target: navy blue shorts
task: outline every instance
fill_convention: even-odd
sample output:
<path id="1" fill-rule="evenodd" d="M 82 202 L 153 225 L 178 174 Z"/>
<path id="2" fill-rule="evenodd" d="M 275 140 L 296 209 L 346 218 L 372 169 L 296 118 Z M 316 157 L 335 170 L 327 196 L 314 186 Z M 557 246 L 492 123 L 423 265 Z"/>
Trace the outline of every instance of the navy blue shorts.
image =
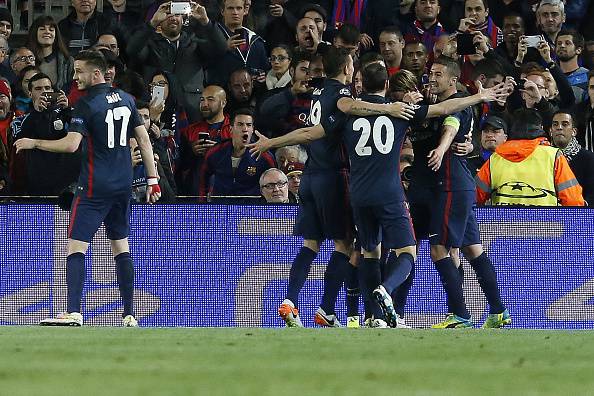
<path id="1" fill-rule="evenodd" d="M 68 237 L 75 240 L 86 242 L 90 242 L 96 232 L 99 228 L 102 222 L 105 224 L 106 234 L 107 238 L 111 240 L 120 240 L 128 237 L 130 228 L 129 222 L 130 210 L 130 194 L 106 198 L 91 198 L 75 196 L 71 210 Z"/>
<path id="2" fill-rule="evenodd" d="M 392 249 L 397 249 L 409 246 L 415 246 L 416 242 L 407 203 L 402 201 L 383 205 L 365 206 L 353 206 L 353 214 L 361 247 L 368 252 L 373 251 L 381 243 L 383 248 Z"/>
<path id="3" fill-rule="evenodd" d="M 432 210 L 434 206 L 437 193 L 438 193 L 436 188 L 420 185 L 416 183 L 411 183 L 408 191 L 407 192 L 407 198 L 410 205 L 410 214 L 412 218 L 415 234 L 417 240 L 425 239 L 429 239 L 429 230 L 431 222 Z"/>
<path id="4" fill-rule="evenodd" d="M 481 243 L 479 230 L 473 208 L 476 198 L 475 191 L 466 191 L 446 192 L 442 191 L 438 192 L 434 200 L 434 208 L 431 214 L 431 219 L 429 239 L 431 245 L 442 245 L 449 249 L 450 247 L 459 248 Z"/>
<path id="5" fill-rule="evenodd" d="M 303 173 L 299 189 L 299 211 L 294 229 L 294 235 L 301 236 L 307 240 L 315 240 L 319 241 L 327 239 L 338 240 L 348 240 L 353 238 L 354 230 L 351 207 L 349 202 L 348 179 L 348 172 L 325 172 L 316 174 Z"/>

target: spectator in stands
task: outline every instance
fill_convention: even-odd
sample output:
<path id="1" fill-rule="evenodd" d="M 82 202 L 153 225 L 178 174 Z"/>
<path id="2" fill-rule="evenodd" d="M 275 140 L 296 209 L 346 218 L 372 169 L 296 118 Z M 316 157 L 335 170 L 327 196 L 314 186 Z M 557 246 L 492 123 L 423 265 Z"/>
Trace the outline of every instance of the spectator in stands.
<path id="1" fill-rule="evenodd" d="M 594 151 L 594 70 L 590 70 L 588 74 L 588 88 L 589 98 L 576 106 L 573 111 L 575 115 L 575 122 L 577 130 L 577 134 L 576 137 L 579 144 L 585 149 L 590 151 Z"/>
<path id="2" fill-rule="evenodd" d="M 7 41 L 10 39 L 13 29 L 14 24 L 12 15 L 9 9 L 5 8 L 0 8 L 0 35 L 4 36 Z"/>
<path id="3" fill-rule="evenodd" d="M 199 202 L 206 202 L 207 196 L 210 190 L 210 202 L 227 203 L 249 202 L 251 198 L 232 198 L 235 197 L 252 197 L 260 195 L 259 177 L 267 169 L 275 167 L 275 161 L 269 153 L 265 153 L 258 159 L 252 157 L 246 146 L 251 140 L 253 132 L 253 112 L 249 109 L 238 109 L 234 114 L 231 120 L 232 130 L 232 139 L 216 145 L 207 152 L 201 169 L 199 198 Z M 212 187 L 208 187 L 212 175 L 213 177 Z"/>
<path id="4" fill-rule="evenodd" d="M 480 150 L 478 155 L 468 156 L 468 163 L 469 169 L 474 176 L 483 165 L 501 144 L 507 141 L 507 123 L 502 116 L 498 115 L 490 114 L 484 120 L 480 134 Z"/>
<path id="5" fill-rule="evenodd" d="M 575 124 L 573 115 L 565 110 L 562 110 L 555 113 L 550 132 L 551 138 L 554 146 L 561 149 L 578 181 L 583 190 L 583 196 L 590 206 L 594 203 L 594 152 L 583 149 L 576 139 L 577 131 Z"/>
<path id="6" fill-rule="evenodd" d="M 411 42 L 406 44 L 403 51 L 402 68 L 411 72 L 416 76 L 421 88 L 423 84 L 428 83 L 428 79 L 426 67 L 428 60 L 428 55 L 427 50 L 424 44 L 420 42 Z"/>
<path id="7" fill-rule="evenodd" d="M 289 71 L 290 64 L 293 57 L 293 53 L 289 46 L 282 44 L 275 46 L 271 51 L 270 62 L 272 67 L 266 76 L 266 86 L 268 90 L 285 87 L 291 82 L 291 75 Z"/>
<path id="8" fill-rule="evenodd" d="M 260 191 L 266 203 L 279 204 L 296 203 L 295 196 L 289 192 L 288 185 L 288 178 L 282 171 L 276 168 L 270 168 L 263 172 L 259 179 Z"/>
<path id="9" fill-rule="evenodd" d="M 416 0 L 414 7 L 414 20 L 407 24 L 403 30 L 404 38 L 407 43 L 412 42 L 419 42 L 424 44 L 427 53 L 431 53 L 435 43 L 440 36 L 448 34 L 438 19 L 440 9 L 440 5 L 438 0 Z"/>
<path id="10" fill-rule="evenodd" d="M 181 145 L 180 149 L 181 153 L 180 179 L 179 188 L 181 194 L 197 196 L 199 192 L 200 172 L 204 157 L 207 151 L 215 145 L 231 138 L 231 126 L 229 116 L 224 111 L 227 101 L 225 91 L 220 87 L 212 85 L 204 89 L 200 104 L 203 121 L 190 124 L 182 133 L 181 138 Z"/>
<path id="11" fill-rule="evenodd" d="M 396 26 L 383 28 L 379 36 L 379 46 L 380 52 L 383 57 L 389 76 L 393 75 L 395 73 L 400 69 L 403 56 L 403 51 L 405 43 L 400 29 Z"/>
<path id="12" fill-rule="evenodd" d="M 59 29 L 63 37 L 69 52 L 73 56 L 82 50 L 90 48 L 96 41 L 98 36 L 104 32 L 112 30 L 111 20 L 101 13 L 96 10 L 96 0 L 71 0 L 73 9 L 70 14 L 63 19 L 58 23 Z"/>
<path id="13" fill-rule="evenodd" d="M 30 27 L 26 45 L 36 56 L 38 65 L 41 71 L 49 76 L 55 86 L 68 92 L 71 84 L 74 71 L 74 61 L 70 56 L 61 35 L 59 28 L 52 16 L 40 16 L 34 20 L 32 26 Z"/>
<path id="14" fill-rule="evenodd" d="M 314 54 L 311 58 L 309 68 L 309 74 L 310 78 L 314 79 L 315 78 L 321 78 L 325 77 L 325 75 L 323 63 L 323 56 L 320 54 Z"/>
<path id="15" fill-rule="evenodd" d="M 359 30 L 355 25 L 348 23 L 344 23 L 338 28 L 335 36 L 333 42 L 334 47 L 343 49 L 349 52 L 355 63 L 358 58 L 360 41 L 361 39 L 361 34 Z M 326 45 L 325 43 L 322 44 Z"/>
<path id="16" fill-rule="evenodd" d="M 117 39 L 124 39 L 132 34 L 135 28 L 142 23 L 141 13 L 129 7 L 126 0 L 108 0 L 104 3 L 103 14 L 112 21 L 112 26 L 122 35 Z M 162 196 L 161 201 L 164 200 Z"/>
<path id="17" fill-rule="evenodd" d="M 17 117 L 28 113 L 32 110 L 33 102 L 32 104 L 31 93 L 28 88 L 29 82 L 33 76 L 41 71 L 35 66 L 26 66 L 21 72 L 21 77 L 19 86 L 15 89 L 14 93 L 13 104 L 14 112 Z"/>
<path id="18" fill-rule="evenodd" d="M 4 36 L 0 35 L 0 77 L 8 79 L 11 83 L 14 83 L 15 75 L 10 67 L 9 56 L 9 52 L 10 48 L 9 47 L 8 42 Z"/>
<path id="19" fill-rule="evenodd" d="M 501 30 L 493 21 L 489 15 L 489 8 L 487 0 L 464 0 L 464 17 L 459 20 L 458 32 L 464 32 L 469 33 L 476 32 L 480 32 L 487 37 L 490 43 L 490 47 L 494 48 L 503 42 L 503 34 Z"/>
<path id="20" fill-rule="evenodd" d="M 314 20 L 308 17 L 304 17 L 299 20 L 296 26 L 296 39 L 299 51 L 308 52 L 313 54 L 317 52 L 319 43 L 321 42 L 321 34 L 318 30 L 318 28 Z"/>
<path id="21" fill-rule="evenodd" d="M 10 112 L 10 99 L 11 95 L 10 86 L 7 79 L 0 79 L 0 188 L 0 194 L 5 195 L 9 190 L 9 156 L 11 145 L 13 140 L 10 136 L 9 126 L 12 119 L 12 115 Z"/>
<path id="22" fill-rule="evenodd" d="M 553 53 L 553 57 L 555 60 L 555 44 L 559 33 L 562 29 L 565 18 L 565 8 L 563 0 L 543 0 L 540 1 L 536 10 L 536 23 L 538 28 L 545 39 L 550 46 Z"/>
<path id="23" fill-rule="evenodd" d="M 293 130 L 306 126 L 311 107 L 312 89 L 309 85 L 310 78 L 309 73 L 310 58 L 308 53 L 297 53 L 293 58 L 289 70 L 291 77 L 291 85 L 275 91 L 261 101 L 258 111 L 259 117 L 258 128 L 270 137 L 274 137 L 283 135 Z"/>
<path id="24" fill-rule="evenodd" d="M 327 23 L 328 17 L 327 10 L 323 7 L 317 4 L 310 3 L 305 5 L 301 8 L 301 13 L 300 17 L 305 18 L 311 18 L 315 22 L 317 29 L 319 42 L 323 42 L 324 40 L 323 36 L 327 29 Z M 334 30 L 334 25 L 331 29 Z"/>
<path id="25" fill-rule="evenodd" d="M 260 83 L 264 83 L 265 79 L 265 74 L 270 68 L 267 53 L 263 39 L 253 31 L 243 26 L 244 14 L 244 0 L 224 0 L 221 2 L 223 21 L 218 24 L 218 28 L 227 41 L 227 50 L 224 55 L 217 60 L 217 67 L 209 69 L 208 78 L 209 84 L 218 85 L 224 87 L 228 83 L 230 74 L 234 71 L 243 68 L 247 69 Z"/>
<path id="26" fill-rule="evenodd" d="M 33 108 L 28 115 L 16 118 L 11 125 L 13 135 L 15 139 L 28 138 L 50 140 L 59 140 L 67 135 L 67 125 L 70 121 L 71 110 L 68 105 L 67 95 L 60 91 L 55 101 L 46 95 L 54 92 L 51 79 L 45 73 L 37 73 L 29 80 L 28 89 L 31 94 Z M 19 192 L 25 195 L 39 195 L 43 196 L 58 195 L 67 187 L 78 179 L 80 168 L 80 154 L 56 153 L 38 150 L 27 150 L 15 155 L 24 156 L 25 166 L 24 180 L 19 180 L 18 184 L 23 183 L 24 190 Z M 38 176 L 43 173 L 43 177 Z"/>
<path id="27" fill-rule="evenodd" d="M 100 49 L 102 48 L 110 50 L 116 57 L 120 57 L 120 48 L 117 37 L 111 33 L 103 33 L 98 37 L 97 41 L 94 46 L 95 48 Z"/>
<path id="28" fill-rule="evenodd" d="M 246 107 L 255 108 L 258 95 L 257 94 L 258 88 L 254 86 L 254 81 L 248 70 L 244 69 L 239 69 L 230 74 L 228 86 L 229 99 L 227 106 L 227 112 L 231 114 L 237 109 Z"/>
<path id="29" fill-rule="evenodd" d="M 575 103 L 579 103 L 587 98 L 588 90 L 588 69 L 580 66 L 579 57 L 584 48 L 584 39 L 581 34 L 574 30 L 561 30 L 558 35 L 556 41 L 556 51 L 560 68 L 566 76 L 573 89 L 575 99 Z"/>
<path id="30" fill-rule="evenodd" d="M 304 168 L 304 164 L 300 162 L 288 162 L 285 166 L 281 167 L 282 171 L 286 176 L 288 180 L 288 187 L 289 193 L 294 195 L 298 199 L 298 195 L 301 177 Z"/>
<path id="31" fill-rule="evenodd" d="M 307 154 L 305 150 L 302 146 L 296 145 L 292 145 L 279 148 L 276 150 L 275 155 L 276 162 L 280 169 L 286 169 L 289 163 L 300 163 L 304 164 L 307 160 Z"/>
<path id="32" fill-rule="evenodd" d="M 543 129 L 542 119 L 534 109 L 520 109 L 514 113 L 514 121 L 508 135 L 508 141 L 500 145 L 483 165 L 476 176 L 477 188 L 477 203 L 482 204 L 490 200 L 492 205 L 541 206 L 584 206 L 582 190 L 566 159 L 559 149 L 550 147 Z"/>
<path id="33" fill-rule="evenodd" d="M 13 51 L 10 57 L 10 63 L 12 70 L 16 76 L 20 75 L 21 71 L 27 66 L 35 66 L 36 62 L 36 58 L 32 51 L 25 47 L 20 47 Z"/>
<path id="34" fill-rule="evenodd" d="M 171 90 L 171 96 L 187 110 L 191 122 L 200 120 L 199 104 L 205 78 L 205 68 L 212 64 L 218 64 L 226 48 L 225 38 L 208 17 L 204 8 L 198 4 L 194 4 L 189 19 L 189 27 L 182 29 L 183 19 L 181 15 L 171 15 L 169 3 L 163 3 L 152 17 L 149 23 L 135 32 L 128 42 L 127 53 L 131 55 L 129 62 L 131 68 L 139 72 L 148 82 L 157 71 L 163 71 L 171 73 L 175 79 L 175 90 Z"/>
<path id="35" fill-rule="evenodd" d="M 268 48 L 273 48 L 280 44 L 291 45 L 292 47 L 295 43 L 295 27 L 297 24 L 297 19 L 301 5 L 299 0 L 271 0 L 269 6 L 269 13 L 267 22 L 263 33 L 263 37 L 267 44 Z"/>
<path id="36" fill-rule="evenodd" d="M 584 54 L 583 58 L 584 62 L 584 65 L 590 70 L 594 69 L 594 40 L 586 40 L 585 43 Z M 592 4 L 594 5 L 594 1 Z"/>

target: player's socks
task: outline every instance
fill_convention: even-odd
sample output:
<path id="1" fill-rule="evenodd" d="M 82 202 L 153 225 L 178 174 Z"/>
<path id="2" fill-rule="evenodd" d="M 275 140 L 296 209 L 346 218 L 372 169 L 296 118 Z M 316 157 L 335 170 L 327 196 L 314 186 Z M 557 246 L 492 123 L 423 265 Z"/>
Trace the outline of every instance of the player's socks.
<path id="1" fill-rule="evenodd" d="M 410 273 L 404 282 L 392 292 L 392 297 L 395 310 L 398 315 L 402 318 L 404 317 L 404 311 L 408 296 L 412 287 L 415 274 L 415 266 L 413 261 Z"/>
<path id="2" fill-rule="evenodd" d="M 484 252 L 479 256 L 469 262 L 476 273 L 478 282 L 489 304 L 490 314 L 498 314 L 503 312 L 506 309 L 501 300 L 500 292 L 498 288 L 496 273 L 492 263 L 487 254 Z"/>
<path id="3" fill-rule="evenodd" d="M 346 255 L 337 251 L 333 251 L 330 258 L 324 274 L 324 289 L 322 299 L 320 306 L 327 314 L 335 314 L 335 307 L 338 294 L 345 280 L 345 277 L 349 267 L 351 266 L 349 262 L 349 256 Z"/>
<path id="4" fill-rule="evenodd" d="M 297 307 L 298 303 L 298 297 L 300 292 L 304 285 L 310 271 L 311 265 L 313 261 L 316 257 L 317 253 L 306 247 L 301 247 L 293 262 L 290 270 L 288 287 L 286 297 L 286 299 L 292 301 Z"/>
<path id="5" fill-rule="evenodd" d="M 358 268 L 352 265 L 349 265 L 345 282 L 346 291 L 346 295 L 347 317 L 358 316 L 359 306 L 359 302 L 360 292 L 358 274 Z"/>
<path id="6" fill-rule="evenodd" d="M 82 294 L 85 277 L 85 262 L 84 264 L 85 257 L 83 253 L 73 253 L 67 256 L 66 265 L 67 297 L 67 309 L 68 313 L 76 312 L 81 313 L 81 304 Z"/>
<path id="7" fill-rule="evenodd" d="M 388 258 L 387 267 L 387 275 L 382 284 L 387 292 L 390 294 L 401 284 L 406 280 L 410 273 L 415 260 L 412 255 L 408 253 L 402 253 L 397 256 L 395 252 L 391 252 Z"/>
<path id="8" fill-rule="evenodd" d="M 134 274 L 133 263 L 129 252 L 125 252 L 116 256 L 115 258 L 117 273 L 117 279 L 121 297 L 123 301 L 124 308 L 123 313 L 123 317 L 133 314 Z"/>
<path id="9" fill-rule="evenodd" d="M 366 318 L 372 315 L 376 318 L 383 318 L 383 314 L 372 293 L 374 289 L 380 285 L 381 281 L 381 272 L 379 259 L 368 258 L 364 258 L 362 263 L 359 267 L 360 281 L 360 287 L 365 300 Z"/>
<path id="10" fill-rule="evenodd" d="M 460 275 L 451 257 L 447 257 L 436 262 L 435 265 L 440 277 L 440 280 L 446 293 L 448 306 L 448 311 L 464 319 L 470 319 L 470 314 L 466 306 L 463 295 L 462 282 Z"/>

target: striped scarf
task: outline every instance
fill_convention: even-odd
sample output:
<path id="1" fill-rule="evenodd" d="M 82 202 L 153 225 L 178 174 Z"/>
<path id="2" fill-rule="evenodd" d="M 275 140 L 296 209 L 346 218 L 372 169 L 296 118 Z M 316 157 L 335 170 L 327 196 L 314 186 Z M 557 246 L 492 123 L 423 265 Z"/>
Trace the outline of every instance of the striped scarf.
<path id="1" fill-rule="evenodd" d="M 361 20 L 367 4 L 367 0 L 336 0 L 333 7 L 331 24 L 337 29 L 344 23 L 347 22 L 352 24 L 361 30 Z"/>
<path id="2" fill-rule="evenodd" d="M 576 155 L 578 154 L 581 149 L 581 145 L 580 145 L 575 137 L 574 136 L 566 147 L 562 149 L 563 155 L 567 158 L 568 162 L 571 162 L 575 156 Z"/>

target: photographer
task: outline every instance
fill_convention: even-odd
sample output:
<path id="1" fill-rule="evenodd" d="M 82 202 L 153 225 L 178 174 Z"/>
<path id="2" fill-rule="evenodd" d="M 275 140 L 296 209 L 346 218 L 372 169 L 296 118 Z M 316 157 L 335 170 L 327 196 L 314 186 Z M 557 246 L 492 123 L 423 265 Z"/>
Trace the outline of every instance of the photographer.
<path id="1" fill-rule="evenodd" d="M 31 112 L 16 119 L 11 126 L 13 135 L 19 138 L 28 138 L 50 140 L 59 140 L 67 135 L 67 126 L 70 122 L 71 109 L 68 105 L 68 100 L 62 91 L 54 92 L 50 78 L 45 73 L 37 73 L 29 80 L 28 87 L 33 103 L 33 108 Z M 43 196 L 58 195 L 69 185 L 77 180 L 80 169 L 80 156 L 78 152 L 74 154 L 55 153 L 38 150 L 29 150 L 16 155 L 24 157 L 24 183 L 19 183 L 25 191 L 12 191 L 26 195 Z"/>

